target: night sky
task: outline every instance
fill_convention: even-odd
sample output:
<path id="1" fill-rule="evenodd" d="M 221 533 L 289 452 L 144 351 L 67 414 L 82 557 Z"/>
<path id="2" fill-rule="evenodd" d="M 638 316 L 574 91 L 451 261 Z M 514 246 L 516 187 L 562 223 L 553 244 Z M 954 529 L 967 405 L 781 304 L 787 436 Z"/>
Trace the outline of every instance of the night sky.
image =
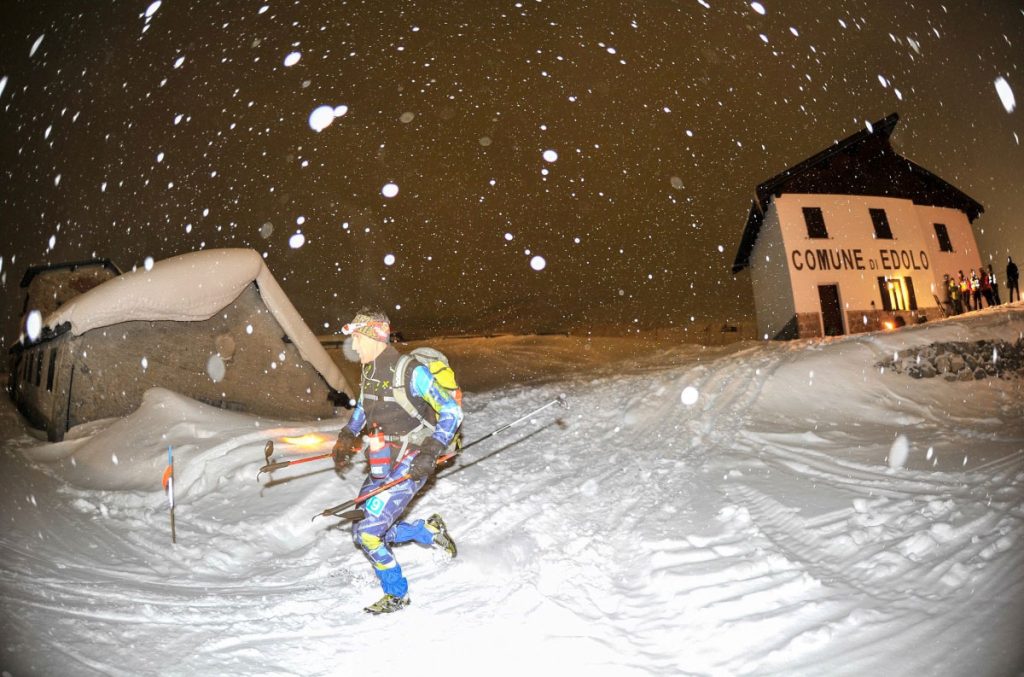
<path id="1" fill-rule="evenodd" d="M 1024 6 L 1019 2 L 747 2 L 716 0 L 587 1 L 307 2 L 75 2 L 7 0 L 0 6 L 0 151 L 4 180 L 0 190 L 0 320 L 6 345 L 16 339 L 26 266 L 107 256 L 124 269 L 201 248 L 249 246 L 258 250 L 315 332 L 332 333 L 362 305 L 381 305 L 409 338 L 442 332 L 591 330 L 604 332 L 740 321 L 753 316 L 749 272 L 734 278 L 730 270 L 756 184 L 895 111 L 901 115 L 892 144 L 902 154 L 979 200 L 987 211 L 974 223 L 984 260 L 1002 272 L 1007 252 L 1024 262 L 1024 158 L 1021 110 L 999 95 L 995 82 L 1002 77 L 1018 101 L 1024 98 Z M 309 116 L 324 104 L 346 112 L 317 133 Z"/>

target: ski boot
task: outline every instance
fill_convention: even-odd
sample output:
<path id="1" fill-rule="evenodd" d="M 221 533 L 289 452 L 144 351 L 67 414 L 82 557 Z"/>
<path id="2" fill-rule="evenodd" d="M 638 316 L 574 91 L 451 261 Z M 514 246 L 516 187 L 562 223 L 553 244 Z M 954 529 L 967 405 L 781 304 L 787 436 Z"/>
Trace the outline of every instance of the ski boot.
<path id="1" fill-rule="evenodd" d="M 403 597 L 399 597 L 389 594 L 385 594 L 380 600 L 364 609 L 365 612 L 375 615 L 394 612 L 406 607 L 412 602 L 408 594 Z"/>
<path id="2" fill-rule="evenodd" d="M 457 548 L 455 543 L 450 535 L 442 518 L 439 514 L 434 514 L 426 520 L 426 528 L 434 534 L 433 544 L 438 545 L 454 559 L 457 555 Z"/>

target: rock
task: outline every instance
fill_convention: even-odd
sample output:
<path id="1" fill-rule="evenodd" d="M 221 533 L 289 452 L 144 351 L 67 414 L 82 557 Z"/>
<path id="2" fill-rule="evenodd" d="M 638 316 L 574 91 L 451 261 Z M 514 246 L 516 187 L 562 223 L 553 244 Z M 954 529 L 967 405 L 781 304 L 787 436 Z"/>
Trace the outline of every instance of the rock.
<path id="1" fill-rule="evenodd" d="M 906 350 L 893 358 L 875 364 L 882 370 L 890 370 L 898 374 L 905 374 L 915 379 L 930 378 L 943 373 L 947 381 L 960 381 L 979 380 L 991 377 L 1007 378 L 1024 377 L 1024 336 L 1011 343 L 1000 341 L 980 340 L 972 342 L 941 342 Z"/>

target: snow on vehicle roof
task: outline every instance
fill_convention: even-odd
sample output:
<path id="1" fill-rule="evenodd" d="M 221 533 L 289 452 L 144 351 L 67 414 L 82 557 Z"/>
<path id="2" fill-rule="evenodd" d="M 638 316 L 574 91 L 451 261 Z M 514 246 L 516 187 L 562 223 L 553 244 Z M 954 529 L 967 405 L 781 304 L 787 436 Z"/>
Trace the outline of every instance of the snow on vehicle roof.
<path id="1" fill-rule="evenodd" d="M 71 332 L 77 336 L 90 330 L 128 321 L 199 321 L 208 319 L 234 301 L 250 283 L 256 283 L 263 301 L 300 353 L 336 391 L 347 391 L 348 384 L 338 368 L 311 331 L 256 251 L 240 248 L 236 249 L 216 249 L 187 253 L 157 262 L 148 270 L 141 268 L 114 278 L 76 297 L 46 318 L 44 326 L 54 329 L 69 322 Z"/>

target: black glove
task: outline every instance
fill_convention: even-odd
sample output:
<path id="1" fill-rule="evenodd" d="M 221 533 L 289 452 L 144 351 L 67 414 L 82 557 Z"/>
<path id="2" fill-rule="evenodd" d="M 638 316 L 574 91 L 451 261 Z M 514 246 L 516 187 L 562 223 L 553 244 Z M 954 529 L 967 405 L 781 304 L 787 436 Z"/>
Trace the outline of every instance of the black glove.
<path id="1" fill-rule="evenodd" d="M 361 440 L 357 437 L 345 426 L 340 432 L 337 440 L 332 449 L 332 456 L 335 468 L 339 473 L 343 472 L 352 465 L 352 456 L 358 450 L 361 445 Z"/>
<path id="2" fill-rule="evenodd" d="M 435 471 L 437 459 L 446 448 L 444 444 L 432 437 L 424 441 L 412 463 L 408 474 L 411 479 L 418 480 L 429 477 Z"/>

